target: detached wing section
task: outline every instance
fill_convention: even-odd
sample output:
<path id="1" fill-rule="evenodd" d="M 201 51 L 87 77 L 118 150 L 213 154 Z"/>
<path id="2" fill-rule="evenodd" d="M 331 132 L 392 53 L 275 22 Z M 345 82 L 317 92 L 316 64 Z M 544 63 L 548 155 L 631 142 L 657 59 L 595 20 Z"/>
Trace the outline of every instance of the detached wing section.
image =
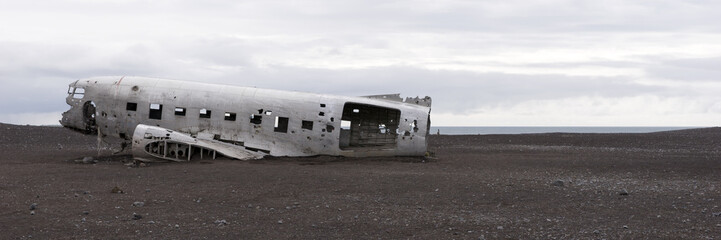
<path id="1" fill-rule="evenodd" d="M 213 159 L 223 156 L 240 160 L 260 159 L 266 154 L 249 150 L 243 146 L 231 144 L 211 139 L 201 139 L 193 137 L 188 134 L 178 132 L 164 128 L 139 124 L 134 131 L 132 145 L 132 153 L 134 158 L 138 160 L 147 162 L 166 161 L 190 161 L 196 159 Z"/>

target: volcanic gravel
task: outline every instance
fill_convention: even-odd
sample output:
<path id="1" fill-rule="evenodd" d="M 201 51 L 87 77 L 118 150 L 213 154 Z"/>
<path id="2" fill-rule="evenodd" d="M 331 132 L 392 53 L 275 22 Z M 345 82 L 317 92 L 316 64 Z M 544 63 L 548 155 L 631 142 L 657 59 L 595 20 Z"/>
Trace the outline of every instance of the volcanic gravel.
<path id="1" fill-rule="evenodd" d="M 641 134 L 576 134 L 562 133 L 506 135 L 434 135 L 429 137 L 429 157 L 342 158 L 338 157 L 270 158 L 250 161 L 214 160 L 180 163 L 153 163 L 135 166 L 127 152 L 115 154 L 120 148 L 120 142 L 107 140 L 98 146 L 97 136 L 79 134 L 59 127 L 23 126 L 0 124 L 0 239 L 114 239 L 121 238 L 164 239 L 275 239 L 298 238 L 329 239 L 345 238 L 376 239 L 636 239 L 721 239 L 721 127 Z"/>

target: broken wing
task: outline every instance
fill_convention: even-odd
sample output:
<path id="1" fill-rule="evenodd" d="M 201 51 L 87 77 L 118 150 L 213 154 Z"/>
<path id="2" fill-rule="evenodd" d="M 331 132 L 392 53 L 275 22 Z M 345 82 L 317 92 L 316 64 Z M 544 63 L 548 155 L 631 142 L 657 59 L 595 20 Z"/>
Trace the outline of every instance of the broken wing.
<path id="1" fill-rule="evenodd" d="M 132 151 L 134 158 L 142 161 L 149 162 L 157 161 L 161 159 L 168 161 L 190 161 L 196 159 L 213 159 L 223 156 L 235 159 L 244 160 L 257 159 L 262 158 L 265 154 L 261 152 L 252 151 L 242 146 L 227 143 L 212 139 L 203 139 L 191 136 L 187 134 L 164 128 L 139 124 L 134 131 L 132 145 Z"/>

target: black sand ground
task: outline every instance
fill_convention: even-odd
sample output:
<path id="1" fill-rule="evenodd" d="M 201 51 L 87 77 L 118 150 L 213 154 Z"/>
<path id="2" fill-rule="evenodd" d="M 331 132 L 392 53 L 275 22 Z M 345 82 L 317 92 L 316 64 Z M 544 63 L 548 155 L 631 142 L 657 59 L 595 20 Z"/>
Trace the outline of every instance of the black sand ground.
<path id="1" fill-rule="evenodd" d="M 130 158 L 126 155 L 110 155 L 113 150 L 104 145 L 98 163 L 82 164 L 72 161 L 97 154 L 96 139 L 57 127 L 37 127 L 0 124 L 0 232 L 2 239 L 69 239 L 158 238 L 162 239 L 273 238 L 494 239 L 502 238 L 575 239 L 663 238 L 672 239 L 721 239 L 721 128 L 712 128 L 641 134 L 560 134 L 431 136 L 429 146 L 435 158 L 377 158 L 351 159 L 331 157 L 277 158 L 255 161 L 220 160 L 185 163 L 164 163 L 135 168 L 124 165 Z"/>

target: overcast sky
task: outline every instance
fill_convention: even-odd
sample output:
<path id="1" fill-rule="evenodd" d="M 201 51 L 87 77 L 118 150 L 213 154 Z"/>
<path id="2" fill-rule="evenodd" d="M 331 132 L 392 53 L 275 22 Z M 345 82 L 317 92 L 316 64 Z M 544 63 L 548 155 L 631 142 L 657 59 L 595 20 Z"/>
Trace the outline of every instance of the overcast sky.
<path id="1" fill-rule="evenodd" d="M 718 126 L 721 113 L 721 1 L 707 0 L 630 0 L 588 1 L 574 0 L 408 1 L 268 1 L 207 0 L 203 1 L 62 0 L 44 1 L 0 0 L 0 122 L 24 124 L 57 124 L 61 113 L 69 108 L 64 101 L 68 84 L 76 79 L 109 75 L 144 76 L 353 96 L 393 93 L 400 93 L 404 96 L 429 96 L 433 98 L 432 120 L 435 126 Z"/>

